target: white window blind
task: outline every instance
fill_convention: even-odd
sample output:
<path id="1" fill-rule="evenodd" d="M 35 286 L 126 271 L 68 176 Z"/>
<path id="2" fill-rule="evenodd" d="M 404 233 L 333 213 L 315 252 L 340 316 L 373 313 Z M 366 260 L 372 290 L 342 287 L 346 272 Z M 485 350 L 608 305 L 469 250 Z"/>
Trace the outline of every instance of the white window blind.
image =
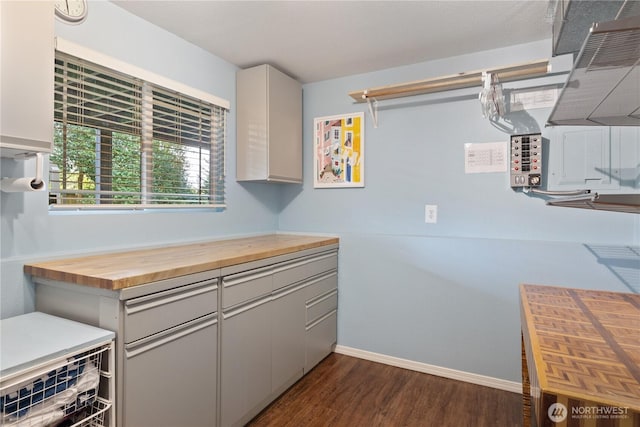
<path id="1" fill-rule="evenodd" d="M 203 100 L 183 94 L 76 57 L 57 50 L 55 64 L 54 150 L 51 156 L 50 183 L 50 204 L 53 209 L 138 208 L 207 207 L 224 208 L 224 156 L 226 119 L 227 109 Z"/>

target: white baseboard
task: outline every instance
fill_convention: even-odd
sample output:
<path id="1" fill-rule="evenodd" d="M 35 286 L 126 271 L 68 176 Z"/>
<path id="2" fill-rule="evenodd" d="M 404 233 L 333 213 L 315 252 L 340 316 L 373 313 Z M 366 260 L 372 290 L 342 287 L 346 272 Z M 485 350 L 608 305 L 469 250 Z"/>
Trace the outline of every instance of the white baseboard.
<path id="1" fill-rule="evenodd" d="M 522 394 L 522 383 L 511 381 L 447 368 L 381 354 L 353 348 L 340 345 L 336 345 L 335 350 L 336 353 L 342 354 L 380 363 L 442 377 L 494 388 L 511 392 Z"/>

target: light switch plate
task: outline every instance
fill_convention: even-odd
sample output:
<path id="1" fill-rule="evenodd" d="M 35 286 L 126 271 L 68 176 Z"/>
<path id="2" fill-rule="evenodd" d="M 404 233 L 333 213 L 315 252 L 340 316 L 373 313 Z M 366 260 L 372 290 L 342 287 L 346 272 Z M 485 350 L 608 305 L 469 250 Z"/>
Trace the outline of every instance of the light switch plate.
<path id="1" fill-rule="evenodd" d="M 425 223 L 436 223 L 437 221 L 437 205 L 425 205 Z"/>

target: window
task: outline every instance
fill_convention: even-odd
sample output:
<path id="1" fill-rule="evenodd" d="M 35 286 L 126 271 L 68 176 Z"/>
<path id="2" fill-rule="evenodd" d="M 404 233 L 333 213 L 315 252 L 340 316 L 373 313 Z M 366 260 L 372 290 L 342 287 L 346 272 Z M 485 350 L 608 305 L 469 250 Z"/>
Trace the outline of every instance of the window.
<path id="1" fill-rule="evenodd" d="M 53 209 L 74 209 L 123 208 L 128 209 L 202 207 L 224 208 L 224 156 L 226 117 L 227 109 L 218 105 L 88 61 L 56 50 L 55 70 L 54 149 L 50 157 L 50 204 Z"/>

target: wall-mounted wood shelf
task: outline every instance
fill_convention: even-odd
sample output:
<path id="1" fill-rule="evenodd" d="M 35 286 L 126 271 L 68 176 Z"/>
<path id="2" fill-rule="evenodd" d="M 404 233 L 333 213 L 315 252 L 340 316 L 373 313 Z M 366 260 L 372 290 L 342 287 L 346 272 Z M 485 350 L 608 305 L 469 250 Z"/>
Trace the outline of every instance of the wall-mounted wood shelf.
<path id="1" fill-rule="evenodd" d="M 410 82 L 366 89 L 349 92 L 350 96 L 358 103 L 366 102 L 371 99 L 380 100 L 411 96 L 471 87 L 483 85 L 482 73 L 496 74 L 500 82 L 506 82 L 543 76 L 550 72 L 549 60 L 545 59 L 513 65 L 477 71 L 466 72 L 445 76 Z"/>

